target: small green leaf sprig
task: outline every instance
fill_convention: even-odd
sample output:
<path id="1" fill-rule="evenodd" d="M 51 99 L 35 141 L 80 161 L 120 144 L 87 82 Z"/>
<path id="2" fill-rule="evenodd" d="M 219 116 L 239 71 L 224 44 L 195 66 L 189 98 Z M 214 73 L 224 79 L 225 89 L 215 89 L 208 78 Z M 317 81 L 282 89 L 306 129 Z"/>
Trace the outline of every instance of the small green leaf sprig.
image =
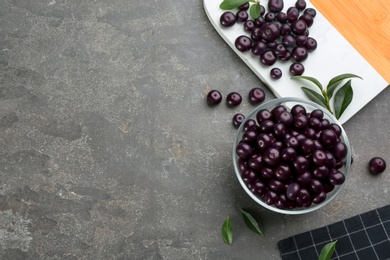
<path id="1" fill-rule="evenodd" d="M 265 236 L 264 235 L 261 230 L 258 223 L 252 215 L 246 211 L 242 209 L 239 210 L 241 211 L 244 221 L 250 230 L 261 236 Z M 222 226 L 222 238 L 225 243 L 229 245 L 233 244 L 233 230 L 229 214 L 224 221 L 224 222 Z"/>
<path id="2" fill-rule="evenodd" d="M 258 18 L 260 15 L 261 8 L 260 4 L 260 0 L 223 0 L 219 7 L 224 10 L 229 10 L 237 8 L 244 4 L 251 2 L 254 4 L 251 4 L 249 11 L 250 16 L 254 19 Z"/>
<path id="3" fill-rule="evenodd" d="M 351 84 L 351 78 L 362 78 L 354 74 L 346 73 L 347 74 L 342 74 L 335 77 L 330 80 L 325 88 L 322 85 L 318 80 L 313 77 L 305 76 L 293 76 L 292 79 L 303 79 L 309 81 L 313 83 L 317 86 L 320 91 L 319 92 L 307 87 L 301 87 L 302 90 L 310 100 L 324 107 L 325 108 L 338 119 L 339 119 L 349 105 L 352 101 L 353 97 L 353 90 Z M 339 87 L 339 86 L 344 79 L 349 79 L 343 86 Z M 333 101 L 333 107 L 332 109 L 331 101 Z"/>
<path id="4" fill-rule="evenodd" d="M 334 252 L 337 241 L 337 240 L 333 242 L 331 242 L 329 243 L 324 246 L 321 251 L 319 256 L 318 260 L 330 260 Z"/>

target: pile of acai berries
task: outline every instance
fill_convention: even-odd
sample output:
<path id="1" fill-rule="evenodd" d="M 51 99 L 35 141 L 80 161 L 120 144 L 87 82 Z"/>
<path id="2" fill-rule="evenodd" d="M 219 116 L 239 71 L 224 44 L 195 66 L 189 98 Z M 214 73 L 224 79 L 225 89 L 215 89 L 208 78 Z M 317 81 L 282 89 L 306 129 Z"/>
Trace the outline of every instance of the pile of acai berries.
<path id="1" fill-rule="evenodd" d="M 279 105 L 272 109 L 261 109 L 256 114 L 256 119 L 249 119 L 244 122 L 242 136 L 235 149 L 238 159 L 237 164 L 242 178 L 249 190 L 267 204 L 283 209 L 291 209 L 305 207 L 324 202 L 328 195 L 336 186 L 344 183 L 345 176 L 342 170 L 347 160 L 348 148 L 342 137 L 342 129 L 339 125 L 328 120 L 321 109 L 315 109 L 309 113 L 304 106 L 298 104 L 289 109 L 283 105 Z"/>
<path id="2" fill-rule="evenodd" d="M 295 5 L 289 7 L 284 11 L 284 4 L 283 0 L 268 0 L 267 9 L 262 5 L 260 5 L 260 16 L 254 19 L 248 15 L 250 6 L 249 2 L 242 5 L 235 11 L 231 10 L 223 12 L 220 18 L 220 24 L 224 27 L 230 27 L 238 23 L 242 24 L 245 33 L 237 37 L 235 41 L 235 47 L 242 52 L 251 52 L 253 56 L 258 57 L 260 63 L 267 67 L 273 66 L 278 60 L 282 62 L 290 61 L 289 71 L 292 76 L 302 75 L 305 69 L 303 63 L 308 57 L 310 52 L 314 51 L 317 47 L 317 42 L 313 37 L 309 36 L 309 28 L 313 25 L 314 19 L 317 13 L 315 9 L 307 6 L 305 0 L 297 0 Z M 278 67 L 273 67 L 270 71 L 270 76 L 274 79 L 278 79 L 282 77 L 282 70 Z"/>

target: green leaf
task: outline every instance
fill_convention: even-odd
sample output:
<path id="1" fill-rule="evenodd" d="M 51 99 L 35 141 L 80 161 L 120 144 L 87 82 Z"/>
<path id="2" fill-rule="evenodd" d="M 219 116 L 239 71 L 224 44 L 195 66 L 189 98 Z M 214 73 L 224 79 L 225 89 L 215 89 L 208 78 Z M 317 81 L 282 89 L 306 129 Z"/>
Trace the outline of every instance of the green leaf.
<path id="1" fill-rule="evenodd" d="M 301 87 L 302 90 L 310 100 L 324 107 L 324 108 L 328 108 L 326 102 L 326 101 L 322 95 L 311 89 L 305 87 Z"/>
<path id="2" fill-rule="evenodd" d="M 223 0 L 219 7 L 224 10 L 229 10 L 237 8 L 242 5 L 250 1 L 251 0 Z"/>
<path id="3" fill-rule="evenodd" d="M 354 74 L 346 73 L 347 74 L 342 74 L 335 77 L 330 80 L 327 86 L 326 90 L 327 95 L 329 98 L 330 99 L 333 95 L 336 88 L 337 88 L 341 81 L 350 78 L 358 78 L 362 79 L 361 77 Z"/>
<path id="4" fill-rule="evenodd" d="M 334 105 L 335 115 L 337 119 L 339 119 L 345 110 L 352 101 L 353 97 L 353 90 L 351 86 L 351 80 L 349 80 L 336 92 L 334 100 Z"/>
<path id="5" fill-rule="evenodd" d="M 307 76 L 293 76 L 292 78 L 300 79 L 304 79 L 309 81 L 315 84 L 320 90 L 322 93 L 323 88 L 321 83 L 315 78 Z"/>
<path id="6" fill-rule="evenodd" d="M 225 220 L 222 226 L 222 236 L 223 240 L 226 244 L 231 245 L 233 241 L 233 233 L 232 226 L 231 224 L 229 215 L 228 215 Z"/>
<path id="7" fill-rule="evenodd" d="M 264 236 L 264 235 L 261 230 L 256 220 L 247 212 L 242 209 L 241 210 L 242 214 L 245 222 L 248 227 L 254 232 L 260 235 L 260 236 Z"/>
<path id="8" fill-rule="evenodd" d="M 257 4 L 252 4 L 249 11 L 250 15 L 253 19 L 257 19 L 260 15 L 261 10 L 260 5 L 259 3 L 255 3 Z"/>
<path id="9" fill-rule="evenodd" d="M 331 242 L 329 243 L 324 246 L 321 251 L 318 260 L 330 260 L 333 253 L 335 249 L 335 246 L 337 242 L 337 240 L 333 242 Z"/>

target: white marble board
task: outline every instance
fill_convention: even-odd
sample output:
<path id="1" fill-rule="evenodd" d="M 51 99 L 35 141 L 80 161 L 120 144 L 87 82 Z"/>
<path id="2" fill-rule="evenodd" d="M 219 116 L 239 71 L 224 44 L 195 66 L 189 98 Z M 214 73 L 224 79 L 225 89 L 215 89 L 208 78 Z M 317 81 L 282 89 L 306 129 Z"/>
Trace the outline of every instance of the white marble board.
<path id="1" fill-rule="evenodd" d="M 324 85 L 334 76 L 344 73 L 352 73 L 361 76 L 363 80 L 355 78 L 351 80 L 354 93 L 354 97 L 352 102 L 339 120 L 342 124 L 353 116 L 385 88 L 389 85 L 385 80 L 349 43 L 330 23 L 321 13 L 317 11 L 313 26 L 309 28 L 310 36 L 316 39 L 319 47 L 313 52 L 309 53 L 308 59 L 303 62 L 305 69 L 304 75 L 315 77 Z M 222 0 L 204 0 L 203 4 L 206 13 L 211 23 L 220 35 L 245 63 L 274 94 L 278 97 L 296 97 L 307 98 L 301 89 L 301 85 L 310 86 L 311 83 L 304 81 L 292 79 L 288 71 L 289 66 L 292 62 L 287 62 L 283 63 L 278 61 L 273 67 L 277 66 L 283 71 L 283 77 L 278 80 L 271 79 L 269 72 L 271 68 L 265 66 L 260 63 L 258 58 L 251 54 L 250 52 L 242 53 L 237 50 L 234 45 L 235 39 L 240 35 L 246 34 L 243 30 L 242 23 L 236 23 L 233 27 L 227 28 L 221 26 L 219 21 L 221 14 L 225 11 L 218 7 Z M 294 5 L 295 0 L 284 0 L 285 6 L 283 11 L 286 11 L 287 7 Z M 266 6 L 268 0 L 262 0 L 262 5 Z M 307 7 L 315 7 L 307 0 Z"/>

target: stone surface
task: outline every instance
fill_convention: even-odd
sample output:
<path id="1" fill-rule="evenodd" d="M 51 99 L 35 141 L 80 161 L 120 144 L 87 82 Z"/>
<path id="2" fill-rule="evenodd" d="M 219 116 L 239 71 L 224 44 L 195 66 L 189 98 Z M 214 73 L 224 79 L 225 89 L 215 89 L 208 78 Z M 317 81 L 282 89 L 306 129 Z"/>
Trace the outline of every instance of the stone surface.
<path id="1" fill-rule="evenodd" d="M 282 238 L 330 223 L 389 203 L 390 171 L 374 178 L 367 173 L 367 163 L 372 156 L 381 156 L 390 162 L 389 115 L 390 94 L 388 88 L 344 125 L 352 144 L 354 160 L 351 177 L 338 197 L 323 209 L 307 215 L 287 216 L 272 213 L 254 204 L 239 185 L 234 174 L 231 159 L 234 130 L 230 120 L 236 112 L 247 113 L 254 108 L 245 100 L 239 107 L 232 109 L 222 104 L 214 108 L 206 107 L 205 96 L 210 89 L 218 89 L 225 95 L 234 90 L 245 96 L 253 86 L 263 87 L 269 100 L 275 97 L 225 44 L 208 21 L 200 1 L 190 1 L 185 4 L 172 1 L 29 0 L 0 0 L 0 259 L 261 259 L 280 259 L 276 244 Z M 248 208 L 260 221 L 266 237 L 259 237 L 245 226 L 238 208 Z M 225 245 L 221 238 L 221 225 L 228 214 L 234 224 L 234 242 L 232 246 Z"/>

